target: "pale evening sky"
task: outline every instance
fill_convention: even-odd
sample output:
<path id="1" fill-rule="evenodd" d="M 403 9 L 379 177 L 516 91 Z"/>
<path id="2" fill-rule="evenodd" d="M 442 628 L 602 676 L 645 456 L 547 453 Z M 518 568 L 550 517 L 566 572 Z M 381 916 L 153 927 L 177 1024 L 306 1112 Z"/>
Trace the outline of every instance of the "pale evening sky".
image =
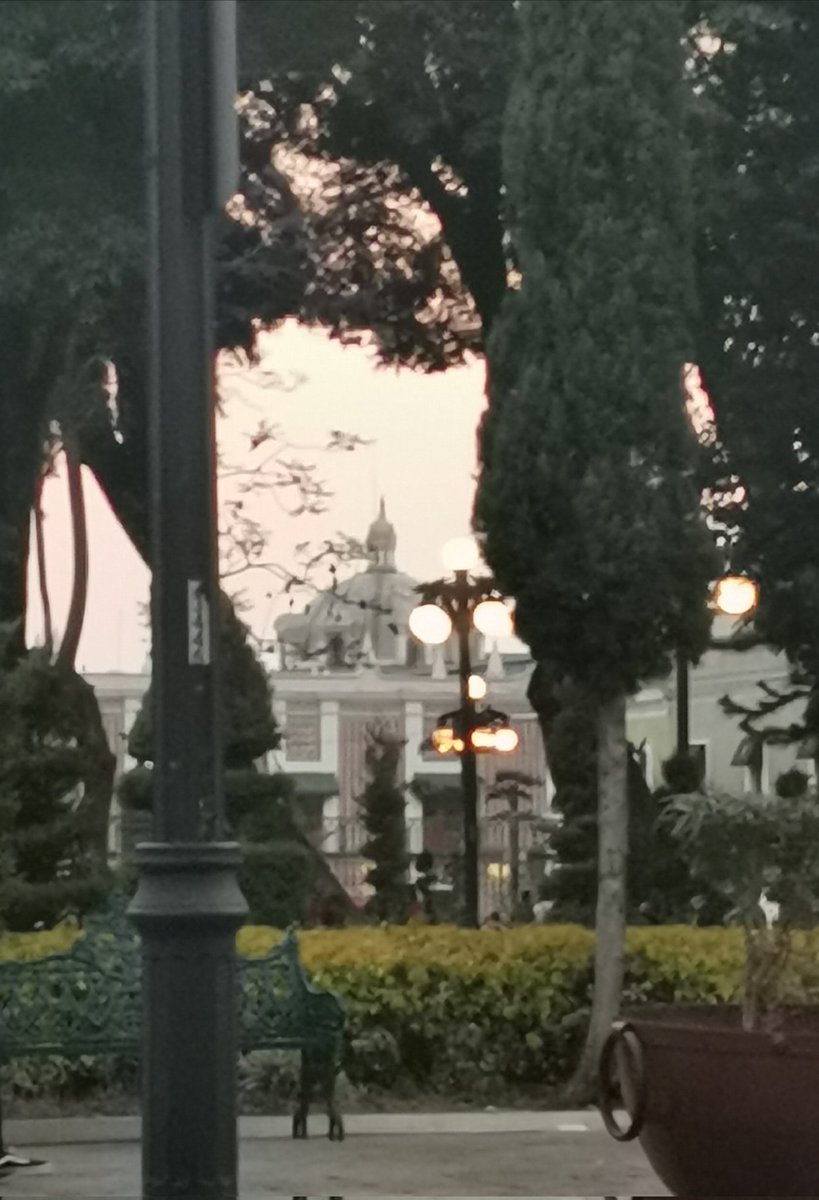
<path id="1" fill-rule="evenodd" d="M 376 367 L 373 355 L 364 349 L 342 347 L 321 333 L 290 324 L 263 338 L 263 365 L 286 381 L 302 376 L 304 380 L 289 392 L 270 386 L 247 377 L 227 388 L 226 413 L 219 430 L 221 454 L 233 463 L 247 459 L 249 437 L 261 419 L 279 426 L 302 460 L 315 462 L 333 495 L 323 516 L 286 517 L 269 495 L 252 499 L 253 513 L 271 533 L 270 556 L 290 566 L 296 544 L 334 536 L 339 531 L 363 539 L 382 493 L 398 536 L 398 566 L 420 580 L 440 575 L 440 548 L 448 538 L 468 532 L 476 467 L 475 431 L 484 403 L 484 367 L 482 361 L 431 376 Z M 149 643 L 139 607 L 148 597 L 149 575 L 91 478 L 86 474 L 90 548 L 90 582 L 88 610 L 77 667 L 90 671 L 142 669 Z M 48 481 L 45 500 L 49 585 L 57 630 L 65 619 L 71 582 L 71 544 L 64 476 Z M 272 618 L 287 607 L 279 582 L 261 572 L 240 581 L 252 606 L 245 615 L 259 635 L 272 634 Z M 374 443 L 351 452 L 322 453 L 300 447 L 324 446 L 331 428 L 354 433 Z M 42 626 L 37 585 L 32 563 L 29 639 L 35 641 Z"/>

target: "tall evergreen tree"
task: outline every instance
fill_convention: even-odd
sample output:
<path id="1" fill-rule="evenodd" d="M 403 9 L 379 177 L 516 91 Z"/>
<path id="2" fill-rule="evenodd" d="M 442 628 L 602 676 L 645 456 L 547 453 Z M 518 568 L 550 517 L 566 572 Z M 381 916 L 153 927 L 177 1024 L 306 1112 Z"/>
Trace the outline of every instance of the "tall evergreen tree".
<path id="1" fill-rule="evenodd" d="M 280 745 L 281 735 L 273 714 L 270 682 L 248 639 L 248 629 L 236 615 L 229 601 L 223 596 L 220 629 L 220 731 L 226 769 L 253 770 L 255 762 Z M 150 686 L 129 736 L 129 752 L 139 763 L 153 760 L 153 694 Z"/>
<path id="2" fill-rule="evenodd" d="M 257 771 L 257 761 L 280 744 L 281 735 L 273 715 L 270 683 L 249 642 L 247 628 L 238 620 L 228 601 L 224 599 L 221 629 L 221 659 L 222 671 L 220 732 L 225 762 L 225 806 L 229 827 L 243 848 L 240 883 L 250 908 L 250 922 L 283 927 L 295 921 L 303 923 L 309 918 L 311 901 L 331 898 L 345 915 L 353 915 L 352 903 L 325 860 L 299 828 L 293 813 L 294 791 L 292 781 L 283 774 L 268 775 Z M 120 783 L 119 798 L 133 825 L 132 813 L 148 813 L 152 807 L 153 707 L 149 689 L 129 738 L 129 751 L 139 764 Z"/>
<path id="3" fill-rule="evenodd" d="M 378 920 L 393 923 L 403 923 L 409 915 L 409 891 L 407 875 L 410 859 L 407 849 L 407 839 L 405 815 L 405 788 L 399 783 L 398 774 L 405 741 L 391 726 L 376 722 L 368 729 L 365 756 L 368 781 L 359 801 L 368 838 L 362 848 L 362 854 L 373 863 L 366 880 L 375 890 L 367 905 L 367 911 Z"/>
<path id="4" fill-rule="evenodd" d="M 709 625 L 705 591 L 713 570 L 712 546 L 699 517 L 691 440 L 685 418 L 680 375 L 690 352 L 687 328 L 692 308 L 692 251 L 688 154 L 683 135 L 682 6 L 663 0 L 524 0 L 521 6 L 522 57 L 509 102 L 504 148 L 510 226 L 521 271 L 520 287 L 509 295 L 490 341 L 490 404 L 481 437 L 482 469 L 476 516 L 487 535 L 485 553 L 502 587 L 517 599 L 517 627 L 538 661 L 552 663 L 556 680 L 583 691 L 596 722 L 599 841 L 594 1000 L 587 1043 L 575 1079 L 574 1096 L 588 1095 L 602 1042 L 617 1011 L 622 985 L 626 907 L 627 802 L 626 698 L 643 679 L 667 673 L 676 646 L 694 660 L 705 646 Z"/>

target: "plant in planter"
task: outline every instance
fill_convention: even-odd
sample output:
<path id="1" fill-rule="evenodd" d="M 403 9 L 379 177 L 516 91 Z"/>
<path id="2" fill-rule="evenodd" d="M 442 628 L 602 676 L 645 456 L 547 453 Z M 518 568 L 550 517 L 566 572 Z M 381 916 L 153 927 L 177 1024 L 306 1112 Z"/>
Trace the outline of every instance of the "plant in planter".
<path id="1" fill-rule="evenodd" d="M 795 796 L 746 794 L 740 797 L 694 793 L 669 800 L 662 819 L 679 846 L 694 879 L 724 896 L 731 906 L 729 920 L 741 928 L 745 951 L 743 977 L 734 1003 L 693 1006 L 668 1005 L 639 1008 L 615 1024 L 600 1062 L 601 1108 L 609 1132 L 620 1141 L 638 1137 L 657 1174 L 675 1195 L 788 1196 L 819 1194 L 819 1147 L 814 1133 L 819 1119 L 819 1008 L 804 1007 L 805 981 L 810 974 L 811 935 L 819 910 L 819 800 L 814 792 Z M 615 1116 L 615 1069 L 630 1125 L 622 1128 Z"/>

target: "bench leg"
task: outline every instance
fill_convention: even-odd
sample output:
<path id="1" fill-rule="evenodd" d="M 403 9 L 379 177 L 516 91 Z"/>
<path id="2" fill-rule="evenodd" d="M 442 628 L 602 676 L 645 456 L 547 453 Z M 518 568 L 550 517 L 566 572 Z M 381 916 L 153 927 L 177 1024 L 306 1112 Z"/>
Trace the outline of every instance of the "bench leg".
<path id="1" fill-rule="evenodd" d="M 345 1137 L 345 1131 L 343 1119 L 336 1100 L 336 1084 L 339 1071 L 339 1058 L 335 1053 L 326 1060 L 323 1067 L 325 1100 L 329 1122 L 329 1140 L 334 1141 L 343 1141 Z"/>
<path id="2" fill-rule="evenodd" d="M 335 1093 L 339 1065 L 336 1055 L 320 1058 L 306 1050 L 302 1050 L 299 1094 L 293 1118 L 292 1133 L 294 1139 L 305 1139 L 308 1135 L 308 1119 L 311 1100 L 317 1084 L 321 1086 L 329 1122 L 329 1139 L 335 1141 L 344 1140 L 345 1132 L 343 1119 L 337 1103 Z"/>
<path id="3" fill-rule="evenodd" d="M 298 1100 L 293 1117 L 292 1132 L 293 1139 L 305 1139 L 308 1135 L 308 1117 L 315 1076 L 314 1065 L 307 1050 L 302 1050 Z"/>

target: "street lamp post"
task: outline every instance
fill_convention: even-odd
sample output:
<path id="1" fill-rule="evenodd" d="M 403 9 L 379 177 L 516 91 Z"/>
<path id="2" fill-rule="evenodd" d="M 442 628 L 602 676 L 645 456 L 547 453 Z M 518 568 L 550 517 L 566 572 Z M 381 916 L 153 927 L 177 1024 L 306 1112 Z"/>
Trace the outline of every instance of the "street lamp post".
<path id="1" fill-rule="evenodd" d="M 690 750 L 690 731 L 689 727 L 690 717 L 689 661 L 685 652 L 681 648 L 677 650 L 675 663 L 676 671 L 676 738 L 677 754 L 681 757 L 688 757 Z"/>
<path id="2" fill-rule="evenodd" d="M 464 875 L 464 906 L 466 923 L 476 928 L 479 923 L 479 848 L 477 756 L 470 737 L 471 730 L 475 727 L 476 703 L 470 692 L 469 681 L 472 671 L 470 645 L 470 612 L 471 592 L 468 571 L 457 568 L 452 589 L 452 616 L 458 642 L 459 690 L 459 726 L 457 731 L 464 745 L 460 758 L 461 782 L 463 807 Z"/>
<path id="3" fill-rule="evenodd" d="M 740 618 L 749 616 L 758 605 L 758 586 L 750 577 L 741 575 L 724 575 L 713 586 L 712 603 L 715 610 L 724 615 Z M 676 697 L 677 755 L 681 758 L 687 758 L 690 753 L 690 665 L 684 650 L 678 649 L 676 656 Z"/>
<path id="4" fill-rule="evenodd" d="M 480 905 L 477 747 L 474 734 L 488 727 L 483 725 L 486 715 L 478 712 L 476 701 L 478 697 L 472 673 L 470 634 L 472 627 L 501 636 L 512 632 L 511 619 L 492 579 L 471 576 L 480 561 L 480 554 L 473 538 L 460 538 L 448 543 L 444 551 L 444 565 L 454 574 L 451 580 L 443 579 L 419 588 L 423 601 L 409 616 L 410 631 L 422 642 L 433 645 L 445 642 L 454 630 L 458 648 L 459 708 L 452 716 L 452 735 L 447 748 L 459 753 L 463 814 L 464 872 L 464 920 L 466 925 L 477 928 L 480 920 Z M 509 750 L 515 748 L 517 737 L 507 745 Z M 491 713 L 493 720 L 504 715 Z"/>
<path id="5" fill-rule="evenodd" d="M 150 388 L 154 786 L 152 841 L 138 846 L 139 886 L 130 911 L 141 936 L 143 963 L 143 1198 L 149 1200 L 233 1200 L 237 1196 L 235 976 L 235 933 L 247 910 L 237 882 L 238 847 L 225 836 L 221 756 L 218 737 L 218 590 L 216 545 L 212 317 L 212 227 L 217 213 L 237 187 L 236 156 L 228 131 L 235 97 L 235 0 L 147 0 L 147 48 Z"/>

